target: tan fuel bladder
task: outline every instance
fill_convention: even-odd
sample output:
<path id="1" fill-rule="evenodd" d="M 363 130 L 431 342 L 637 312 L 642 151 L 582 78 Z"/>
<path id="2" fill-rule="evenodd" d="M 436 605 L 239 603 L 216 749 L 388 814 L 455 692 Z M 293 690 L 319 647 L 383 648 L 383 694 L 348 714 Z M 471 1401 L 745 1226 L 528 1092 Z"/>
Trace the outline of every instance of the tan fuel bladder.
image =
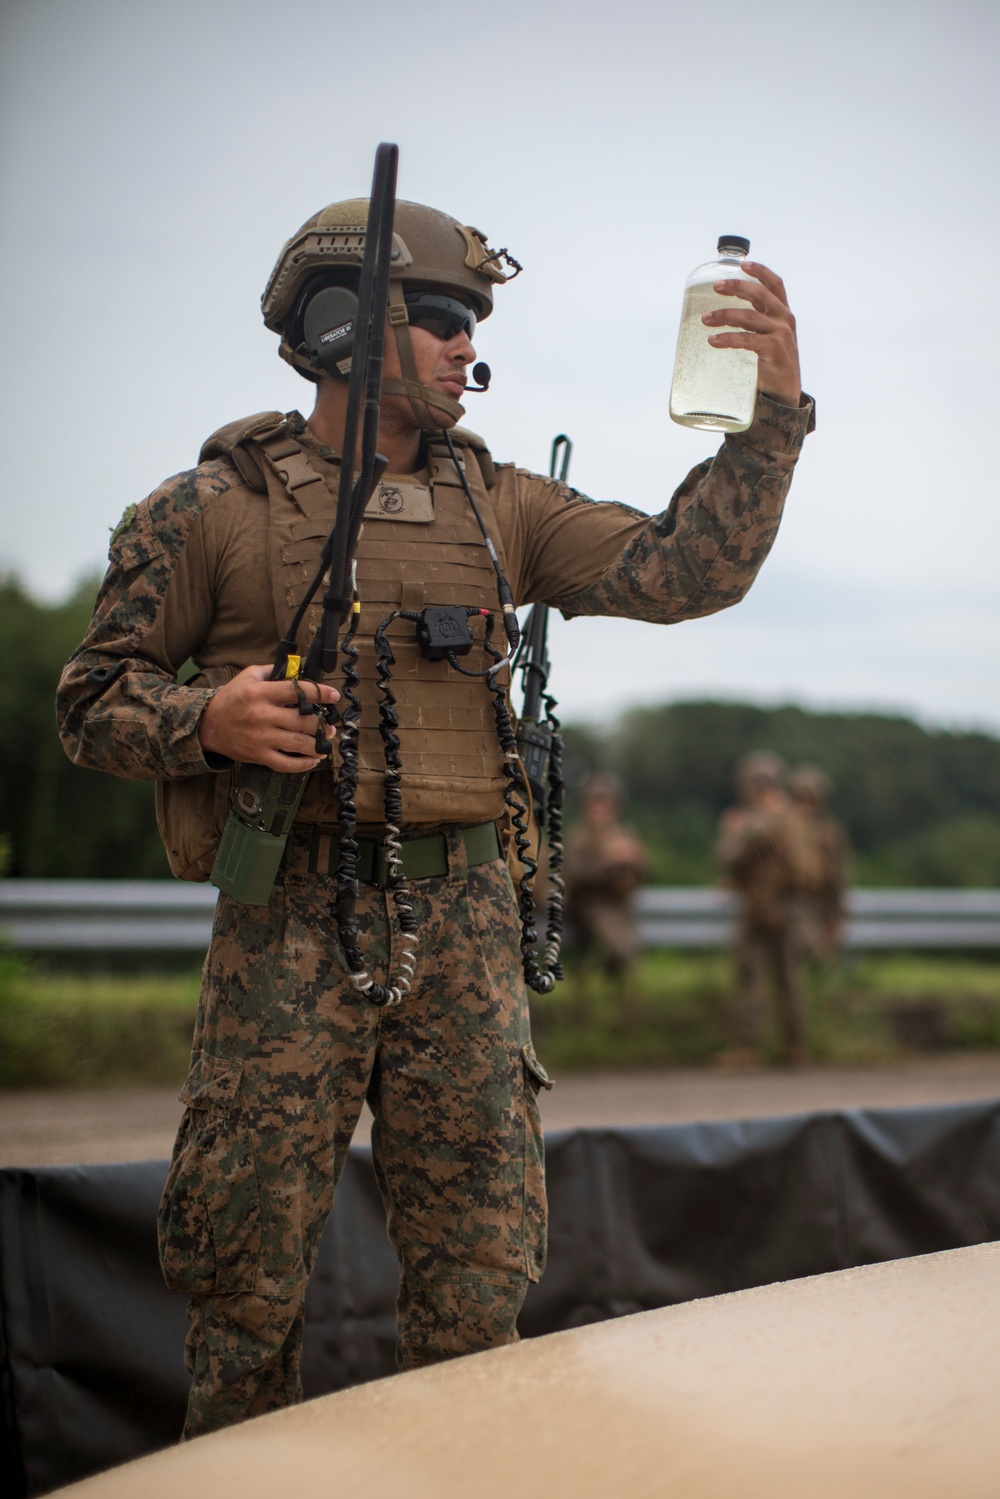
<path id="1" fill-rule="evenodd" d="M 1000 1245 L 990 1244 L 809 1278 L 624 1317 L 354 1388 L 152 1456 L 59 1491 L 92 1499 L 333 1499 L 536 1499 L 913 1499 L 995 1499 L 1000 1492 Z"/>

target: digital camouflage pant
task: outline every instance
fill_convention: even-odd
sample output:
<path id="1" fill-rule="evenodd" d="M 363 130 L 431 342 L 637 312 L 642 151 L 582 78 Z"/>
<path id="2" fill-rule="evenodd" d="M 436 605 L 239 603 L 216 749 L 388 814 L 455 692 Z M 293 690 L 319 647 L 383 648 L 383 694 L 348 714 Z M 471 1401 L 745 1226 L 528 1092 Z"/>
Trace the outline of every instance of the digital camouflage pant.
<path id="1" fill-rule="evenodd" d="M 411 882 L 419 929 L 415 980 L 400 1006 L 380 1011 L 357 996 L 349 983 L 332 916 L 335 879 L 307 872 L 307 836 L 291 836 L 283 872 L 268 907 L 242 907 L 220 895 L 195 1032 L 192 1069 L 181 1096 L 186 1106 L 160 1211 L 160 1255 L 167 1284 L 191 1295 L 186 1359 L 193 1378 L 184 1435 L 197 1435 L 301 1399 L 299 1368 L 305 1289 L 351 1138 L 366 1098 L 373 1113 L 372 1155 L 400 1268 L 397 1362 L 406 1369 L 516 1340 L 515 1321 L 528 1286 L 545 1268 L 546 1211 L 537 1091 L 549 1081 L 532 1052 L 513 885 L 501 859 L 468 869 L 462 839 L 449 832 L 449 873 Z M 384 890 L 364 884 L 357 911 L 366 960 L 382 982 L 395 959 L 397 939 Z"/>
<path id="2" fill-rule="evenodd" d="M 735 951 L 739 983 L 737 1010 L 737 1038 L 741 1046 L 756 1049 L 760 1047 L 769 995 L 774 998 L 778 1056 L 786 1060 L 801 1053 L 806 1039 L 804 984 L 805 947 L 798 913 L 794 911 L 784 924 L 766 927 L 744 923 L 738 934 Z"/>

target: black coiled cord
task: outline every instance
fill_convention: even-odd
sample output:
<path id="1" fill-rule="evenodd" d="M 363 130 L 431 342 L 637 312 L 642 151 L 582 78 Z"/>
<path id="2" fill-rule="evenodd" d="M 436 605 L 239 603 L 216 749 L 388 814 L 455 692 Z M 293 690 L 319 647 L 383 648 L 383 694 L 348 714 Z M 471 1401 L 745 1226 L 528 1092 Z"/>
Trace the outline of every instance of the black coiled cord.
<path id="1" fill-rule="evenodd" d="M 373 634 L 378 678 L 380 729 L 385 761 L 384 800 L 389 891 L 397 909 L 402 940 L 397 983 L 381 987 L 366 970 L 358 939 L 354 905 L 360 892 L 357 879 L 356 800 L 359 773 L 358 730 L 361 708 L 357 693 L 356 612 L 344 641 L 344 696 L 349 706 L 342 714 L 340 741 L 341 774 L 338 780 L 341 836 L 336 918 L 352 981 L 364 998 L 379 1007 L 398 1003 L 410 986 L 414 970 L 412 943 L 418 929 L 402 867 L 400 839 L 402 808 L 399 721 L 390 673 L 395 661 L 386 631 L 400 617 L 416 625 L 421 615 L 397 609 L 381 622 Z M 564 973 L 559 958 L 563 927 L 562 762 L 563 743 L 553 697 L 543 698 L 552 739 L 549 766 L 548 832 L 550 857 L 545 948 L 539 964 L 534 884 L 539 865 L 531 856 L 527 822 L 529 793 L 520 760 L 506 692 L 497 677 L 506 659 L 492 643 L 496 615 L 491 611 L 467 606 L 466 615 L 486 618 L 482 646 L 492 663 L 484 671 L 462 667 L 454 651 L 447 651 L 441 659 L 466 676 L 484 677 L 492 697 L 497 737 L 503 755 L 504 803 L 510 815 L 516 850 L 525 871 L 518 883 L 522 968 L 527 986 L 539 994 L 549 993 Z"/>
<path id="2" fill-rule="evenodd" d="M 341 769 L 335 786 L 339 807 L 339 855 L 337 873 L 336 919 L 347 962 L 352 973 L 362 972 L 364 965 L 357 939 L 355 904 L 360 894 L 357 876 L 358 846 L 356 836 L 356 797 L 359 773 L 358 733 L 362 706 L 355 690 L 360 680 L 356 668 L 359 653 L 355 644 L 359 614 L 355 611 L 351 615 L 343 643 L 344 659 L 342 697 L 348 706 L 342 709 L 338 746 Z"/>
<path id="3" fill-rule="evenodd" d="M 506 693 L 496 679 L 496 666 L 487 681 L 492 694 L 498 740 L 503 754 L 503 770 L 506 781 L 503 799 L 510 814 L 516 851 L 525 871 L 519 881 L 518 901 L 521 924 L 521 952 L 523 973 L 528 987 L 538 994 L 549 994 L 564 974 L 559 959 L 562 934 L 563 896 L 561 818 L 563 787 L 561 776 L 562 744 L 558 721 L 553 717 L 554 699 L 545 697 L 546 708 L 553 731 L 553 750 L 549 769 L 550 805 L 549 822 L 551 886 L 547 909 L 546 945 L 540 965 L 537 954 L 538 938 L 536 923 L 535 880 L 539 865 L 531 856 L 527 824 L 528 806 L 519 793 L 528 798 L 529 794 L 519 755 Z M 496 659 L 500 652 L 491 651 Z"/>
<path id="4" fill-rule="evenodd" d="M 379 1008 L 397 1004 L 411 987 L 414 970 L 413 938 L 418 930 L 402 867 L 399 834 L 402 810 L 400 779 L 399 742 L 393 731 L 398 722 L 383 721 L 382 734 L 386 757 L 385 806 L 386 837 L 384 841 L 388 870 L 387 886 L 396 908 L 402 937 L 398 962 L 399 976 L 395 984 L 380 985 L 367 970 L 359 942 L 355 906 L 360 893 L 357 877 L 358 848 L 356 799 L 359 776 L 358 729 L 362 706 L 355 690 L 360 680 L 356 667 L 359 653 L 355 643 L 359 613 L 355 608 L 343 644 L 343 695 L 349 707 L 342 712 L 339 742 L 341 773 L 337 782 L 340 835 L 336 906 L 337 924 L 352 984 L 365 1000 Z"/>
<path id="5" fill-rule="evenodd" d="M 546 806 L 546 831 L 549 847 L 546 941 L 543 958 L 544 971 L 551 973 L 554 982 L 564 977 L 560 956 L 563 934 L 565 885 L 564 876 L 563 814 L 564 798 L 563 757 L 564 743 L 561 733 L 561 723 L 555 713 L 557 704 L 554 698 L 545 693 L 543 700 L 546 712 L 546 723 L 551 735 L 548 774 L 548 794 Z"/>

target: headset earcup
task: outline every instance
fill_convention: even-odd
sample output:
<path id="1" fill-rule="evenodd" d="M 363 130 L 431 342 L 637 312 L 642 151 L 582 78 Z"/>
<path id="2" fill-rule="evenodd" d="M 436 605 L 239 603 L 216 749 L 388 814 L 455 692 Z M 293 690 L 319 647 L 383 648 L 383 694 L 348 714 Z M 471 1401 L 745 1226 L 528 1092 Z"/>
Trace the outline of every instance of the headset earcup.
<path id="1" fill-rule="evenodd" d="M 329 374 L 342 377 L 347 371 L 344 367 L 351 357 L 354 340 L 358 301 L 356 293 L 347 287 L 331 286 L 319 290 L 309 299 L 302 316 L 303 341 L 310 357 Z"/>

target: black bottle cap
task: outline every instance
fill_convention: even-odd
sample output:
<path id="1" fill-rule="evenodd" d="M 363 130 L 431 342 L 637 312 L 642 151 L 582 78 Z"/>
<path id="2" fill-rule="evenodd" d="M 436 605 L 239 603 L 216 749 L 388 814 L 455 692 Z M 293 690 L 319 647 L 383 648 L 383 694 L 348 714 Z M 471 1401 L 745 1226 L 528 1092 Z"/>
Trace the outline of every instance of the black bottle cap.
<path id="1" fill-rule="evenodd" d="M 749 252 L 750 244 L 749 239 L 736 235 L 720 235 L 718 242 L 717 248 L 719 252 L 731 247 L 737 248 L 745 254 Z"/>

